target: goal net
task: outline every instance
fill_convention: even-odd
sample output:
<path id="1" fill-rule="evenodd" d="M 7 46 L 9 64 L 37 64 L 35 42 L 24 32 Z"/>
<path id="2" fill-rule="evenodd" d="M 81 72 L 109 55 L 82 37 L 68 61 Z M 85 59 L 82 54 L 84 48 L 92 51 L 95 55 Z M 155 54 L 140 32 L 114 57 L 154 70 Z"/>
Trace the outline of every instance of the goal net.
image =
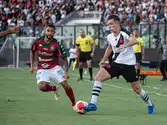
<path id="1" fill-rule="evenodd" d="M 16 67 L 27 67 L 27 65 L 29 62 L 29 55 L 32 43 L 32 41 L 37 37 L 17 37 L 15 41 L 16 45 Z M 55 36 L 57 37 L 53 37 L 55 38 L 62 43 L 65 47 L 67 49 L 71 48 L 71 47 L 74 43 L 74 37 L 72 36 Z"/>
<path id="2" fill-rule="evenodd" d="M 0 67 L 15 67 L 15 60 L 16 62 L 15 57 L 15 48 L 14 39 L 12 37 L 8 37 L 5 39 L 6 38 L 0 39 L 1 44 L 0 49 Z"/>

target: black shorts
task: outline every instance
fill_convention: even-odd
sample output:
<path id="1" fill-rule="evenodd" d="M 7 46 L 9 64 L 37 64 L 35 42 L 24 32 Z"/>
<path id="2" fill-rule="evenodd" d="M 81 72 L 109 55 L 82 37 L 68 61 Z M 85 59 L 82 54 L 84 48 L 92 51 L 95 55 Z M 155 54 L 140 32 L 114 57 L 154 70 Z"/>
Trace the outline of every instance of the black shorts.
<path id="1" fill-rule="evenodd" d="M 136 62 L 141 63 L 142 61 L 142 54 L 140 53 L 135 53 L 136 58 Z"/>
<path id="2" fill-rule="evenodd" d="M 119 76 L 117 75 L 122 75 L 127 82 L 133 82 L 137 81 L 135 67 L 134 65 L 130 65 L 120 64 L 114 62 L 110 64 L 104 67 L 104 68 L 110 75 L 112 80 L 113 77 Z"/>
<path id="3" fill-rule="evenodd" d="M 90 57 L 91 52 L 80 52 L 79 58 L 79 62 L 85 62 L 92 59 L 91 55 Z"/>

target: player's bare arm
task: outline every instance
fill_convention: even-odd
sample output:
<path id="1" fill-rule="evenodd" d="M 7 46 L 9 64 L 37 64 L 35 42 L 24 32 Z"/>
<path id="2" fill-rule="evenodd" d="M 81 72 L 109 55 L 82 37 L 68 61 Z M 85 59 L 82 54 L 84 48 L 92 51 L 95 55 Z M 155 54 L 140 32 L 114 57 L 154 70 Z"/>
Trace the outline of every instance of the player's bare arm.
<path id="1" fill-rule="evenodd" d="M 65 69 L 64 67 L 65 74 L 64 75 L 65 79 L 68 79 L 69 78 L 68 71 L 68 62 L 67 57 L 65 57 L 63 58 L 64 62 L 64 65 Z"/>
<path id="2" fill-rule="evenodd" d="M 142 60 L 144 59 L 144 52 L 145 54 L 144 50 L 144 46 L 141 46 L 141 48 Z"/>
<path id="3" fill-rule="evenodd" d="M 0 37 L 3 37 L 12 33 L 15 33 L 19 31 L 19 26 L 14 26 L 16 27 L 13 27 L 7 30 L 0 32 Z"/>
<path id="4" fill-rule="evenodd" d="M 95 50 L 96 46 L 95 42 L 93 42 L 92 45 L 92 50 L 91 57 L 95 56 L 94 55 Z"/>
<path id="5" fill-rule="evenodd" d="M 100 67 L 104 67 L 104 63 L 108 58 L 112 51 L 112 49 L 111 45 L 107 45 L 109 46 L 107 47 L 105 53 L 101 62 L 99 63 Z"/>
<path id="6" fill-rule="evenodd" d="M 30 73 L 33 74 L 34 70 L 34 64 L 35 52 L 31 51 L 30 52 Z"/>

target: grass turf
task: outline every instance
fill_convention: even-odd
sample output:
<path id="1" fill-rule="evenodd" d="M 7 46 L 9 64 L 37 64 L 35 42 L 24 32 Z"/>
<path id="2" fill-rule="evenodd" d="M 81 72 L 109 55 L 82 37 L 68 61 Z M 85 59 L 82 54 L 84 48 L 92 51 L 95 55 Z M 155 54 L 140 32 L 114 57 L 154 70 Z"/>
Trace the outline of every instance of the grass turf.
<path id="1" fill-rule="evenodd" d="M 70 102 L 66 96 L 61 86 L 60 93 L 61 97 L 59 102 L 55 101 L 53 97 L 53 92 L 49 92 L 45 93 L 38 90 L 36 83 L 35 75 L 30 75 L 29 71 L 25 69 L 12 69 L 4 68 L 0 70 L 0 125 L 102 125 L 100 124 L 107 125 L 166 125 L 167 121 L 166 117 L 167 113 L 166 104 L 167 106 L 167 82 L 160 82 L 160 77 L 147 77 L 147 84 L 142 87 L 148 92 L 155 105 L 156 109 L 156 115 L 147 115 L 147 108 L 144 103 L 131 89 L 129 84 L 125 82 L 124 78 L 109 80 L 105 82 L 98 102 L 98 106 L 99 110 L 96 112 L 91 112 L 84 115 L 80 115 L 74 112 L 72 109 Z M 78 70 L 70 71 L 71 78 L 68 80 L 70 85 L 73 87 L 75 94 L 77 100 L 85 100 L 89 103 L 91 96 L 91 92 L 93 83 L 88 81 L 89 79 L 89 74 L 87 73 L 84 74 L 84 81 L 77 82 L 78 74 Z M 95 69 L 94 74 L 98 71 Z"/>

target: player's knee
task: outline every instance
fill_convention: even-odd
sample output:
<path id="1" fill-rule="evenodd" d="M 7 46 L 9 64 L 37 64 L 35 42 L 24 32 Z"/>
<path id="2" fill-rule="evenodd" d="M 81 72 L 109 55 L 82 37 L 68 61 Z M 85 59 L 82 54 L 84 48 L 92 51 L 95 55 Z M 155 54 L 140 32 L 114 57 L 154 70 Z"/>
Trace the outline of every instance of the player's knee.
<path id="1" fill-rule="evenodd" d="M 102 77 L 101 77 L 97 75 L 95 77 L 95 81 L 102 81 Z"/>
<path id="2" fill-rule="evenodd" d="M 137 86 L 135 86 L 134 88 L 133 86 L 133 91 L 138 94 L 140 94 L 141 90 L 141 88 Z"/>
<path id="3" fill-rule="evenodd" d="M 46 87 L 46 83 L 42 82 L 41 81 L 38 85 L 38 87 L 41 91 L 45 91 Z"/>
<path id="4" fill-rule="evenodd" d="M 69 84 L 65 81 L 61 83 L 60 83 L 64 89 L 66 89 L 70 88 Z"/>

